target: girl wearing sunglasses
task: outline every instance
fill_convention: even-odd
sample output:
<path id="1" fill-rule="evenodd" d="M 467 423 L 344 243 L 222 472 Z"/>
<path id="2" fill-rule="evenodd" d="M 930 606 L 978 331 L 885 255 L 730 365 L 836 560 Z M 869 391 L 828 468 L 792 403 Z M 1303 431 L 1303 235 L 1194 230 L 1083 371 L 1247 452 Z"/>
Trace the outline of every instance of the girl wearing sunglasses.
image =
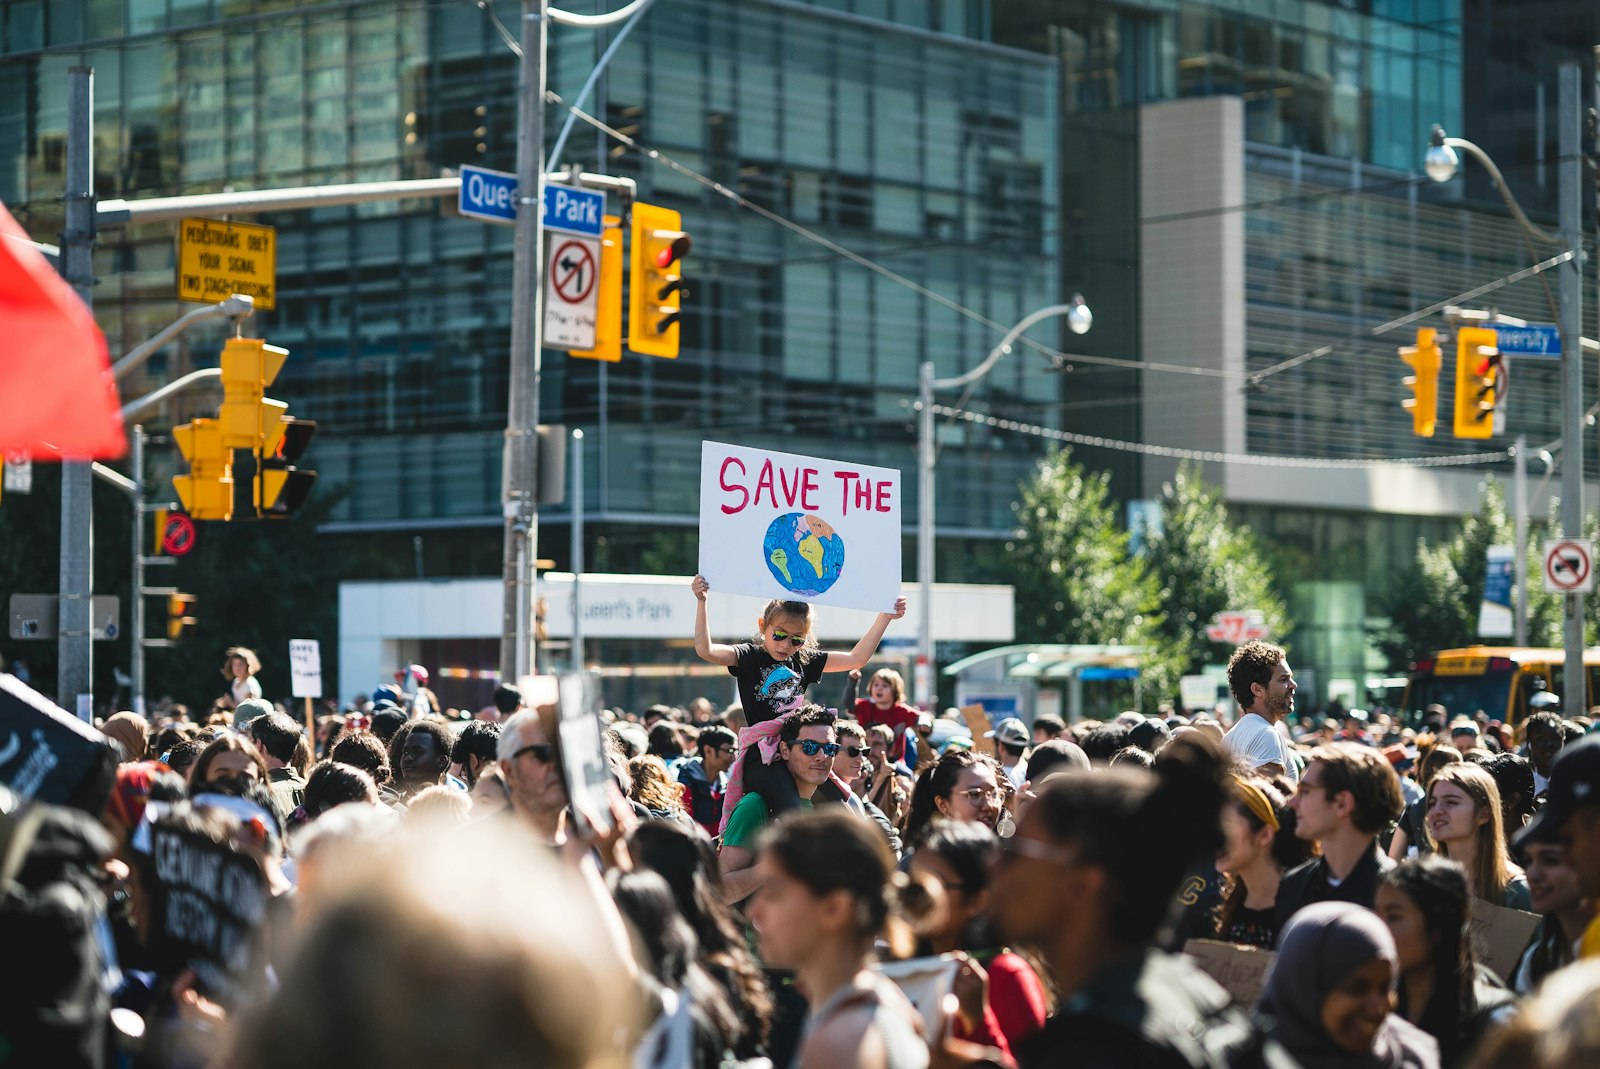
<path id="1" fill-rule="evenodd" d="M 869 663 L 890 622 L 906 614 L 906 598 L 898 597 L 893 612 L 879 613 L 867 632 L 848 653 L 819 650 L 814 636 L 812 607 L 806 602 L 772 600 L 761 615 L 755 640 L 734 645 L 715 643 L 710 639 L 707 605 L 709 582 L 698 574 L 691 585 L 697 601 L 694 649 L 702 660 L 725 667 L 735 677 L 748 726 L 739 732 L 739 754 L 731 768 L 724 806 L 724 824 L 746 790 L 760 792 L 774 814 L 796 808 L 800 802 L 789 777 L 769 768 L 777 755 L 780 718 L 804 706 L 806 690 L 826 672 L 850 672 Z M 824 785 L 820 800 L 842 802 L 848 793 L 847 786 L 835 779 Z M 759 759 L 747 763 L 745 759 L 752 743 L 758 747 Z"/>

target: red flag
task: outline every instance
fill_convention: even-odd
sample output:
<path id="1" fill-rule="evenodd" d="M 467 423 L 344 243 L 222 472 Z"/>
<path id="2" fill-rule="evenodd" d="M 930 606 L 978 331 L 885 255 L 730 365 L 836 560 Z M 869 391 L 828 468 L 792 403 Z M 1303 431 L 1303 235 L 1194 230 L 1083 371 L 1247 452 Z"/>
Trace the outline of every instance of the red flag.
<path id="1" fill-rule="evenodd" d="M 27 451 L 36 458 L 113 459 L 126 453 L 126 440 L 106 342 L 91 313 L 5 209 L 0 204 L 0 452 Z"/>

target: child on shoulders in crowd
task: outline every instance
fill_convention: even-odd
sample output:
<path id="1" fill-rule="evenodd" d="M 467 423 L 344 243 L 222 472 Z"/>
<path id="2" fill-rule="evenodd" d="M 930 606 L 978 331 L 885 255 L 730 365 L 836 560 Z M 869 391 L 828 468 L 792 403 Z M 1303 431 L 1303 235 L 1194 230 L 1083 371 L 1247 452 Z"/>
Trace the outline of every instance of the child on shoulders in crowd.
<path id="1" fill-rule="evenodd" d="M 776 753 L 781 718 L 805 705 L 805 690 L 818 681 L 823 673 L 857 671 L 870 661 L 890 622 L 905 616 L 906 598 L 897 598 L 893 612 L 880 613 L 867 632 L 848 653 L 820 651 L 814 635 L 812 607 L 806 602 L 774 600 L 768 603 L 759 620 L 756 640 L 733 645 L 714 643 L 710 637 L 707 611 L 708 581 L 698 574 L 691 585 L 697 600 L 695 651 L 702 660 L 724 666 L 735 678 L 748 725 L 739 731 L 739 754 L 730 770 L 723 812 L 725 822 L 745 790 L 760 792 L 773 814 L 798 807 L 799 799 L 791 779 L 780 770 L 767 768 Z M 820 799 L 842 801 L 849 790 L 835 778 L 818 790 Z M 757 761 L 746 762 L 752 743 L 757 746 Z"/>

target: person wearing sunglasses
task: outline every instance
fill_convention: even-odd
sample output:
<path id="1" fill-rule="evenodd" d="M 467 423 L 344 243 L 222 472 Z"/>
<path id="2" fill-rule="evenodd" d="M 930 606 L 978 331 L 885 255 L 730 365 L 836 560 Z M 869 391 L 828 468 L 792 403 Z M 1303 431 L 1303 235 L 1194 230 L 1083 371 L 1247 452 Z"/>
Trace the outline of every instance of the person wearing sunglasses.
<path id="1" fill-rule="evenodd" d="M 682 788 L 685 810 L 714 839 L 721 825 L 726 787 L 726 773 L 733 762 L 737 746 L 735 733 L 724 727 L 711 725 L 700 732 L 696 741 L 699 756 L 685 761 L 678 766 L 677 779 Z"/>
<path id="2" fill-rule="evenodd" d="M 724 825 L 745 791 L 762 792 L 774 813 L 797 807 L 800 798 L 789 790 L 787 778 L 772 770 L 775 763 L 780 720 L 805 704 L 805 692 L 827 672 L 851 672 L 867 665 L 890 623 L 906 614 L 906 598 L 898 597 L 892 611 L 879 613 L 864 635 L 849 652 L 819 650 L 814 634 L 815 617 L 808 602 L 770 600 L 759 619 L 755 640 L 734 645 L 713 642 L 710 638 L 707 603 L 710 582 L 698 574 L 691 583 L 696 600 L 695 651 L 702 660 L 725 667 L 735 679 L 747 725 L 739 732 L 739 753 L 730 772 L 724 812 Z M 824 796 L 842 803 L 849 789 L 840 781 L 825 787 Z"/>
<path id="3" fill-rule="evenodd" d="M 833 758 L 833 774 L 849 785 L 851 792 L 844 802 L 852 811 L 875 822 L 883 832 L 897 860 L 902 856 L 902 842 L 897 828 L 888 815 L 866 796 L 872 769 L 869 759 L 869 748 L 865 730 L 859 722 L 849 719 L 839 719 L 834 726 L 841 750 Z"/>
<path id="4" fill-rule="evenodd" d="M 788 777 L 800 801 L 800 810 L 810 810 L 819 786 L 829 779 L 834 761 L 841 749 L 836 740 L 834 713 L 810 704 L 794 715 L 784 718 L 780 729 L 779 761 L 769 767 Z M 730 904 L 741 903 L 758 888 L 761 879 L 755 865 L 756 855 L 755 842 L 760 832 L 775 816 L 761 793 L 751 792 L 742 797 L 726 819 L 719 858 L 724 900 Z"/>
<path id="5" fill-rule="evenodd" d="M 537 713 L 524 708 L 502 723 L 497 750 L 498 762 L 510 798 L 512 814 L 545 841 L 555 843 L 560 832 L 563 811 L 568 803 L 568 796 L 559 761 Z"/>

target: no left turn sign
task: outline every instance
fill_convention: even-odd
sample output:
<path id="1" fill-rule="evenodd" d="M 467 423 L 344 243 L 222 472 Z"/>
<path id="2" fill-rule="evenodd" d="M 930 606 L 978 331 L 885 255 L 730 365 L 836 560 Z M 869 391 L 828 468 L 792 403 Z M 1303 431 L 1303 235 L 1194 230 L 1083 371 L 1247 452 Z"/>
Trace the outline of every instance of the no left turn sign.
<path id="1" fill-rule="evenodd" d="M 546 236 L 548 254 L 545 261 L 544 344 L 549 347 L 582 350 L 594 349 L 598 298 L 598 268 L 601 249 L 599 239 L 552 233 Z"/>
<path id="2" fill-rule="evenodd" d="M 1586 539 L 1549 539 L 1544 541 L 1543 568 L 1546 591 L 1558 593 L 1586 593 L 1592 591 L 1594 584 L 1593 553 L 1592 541 Z"/>

